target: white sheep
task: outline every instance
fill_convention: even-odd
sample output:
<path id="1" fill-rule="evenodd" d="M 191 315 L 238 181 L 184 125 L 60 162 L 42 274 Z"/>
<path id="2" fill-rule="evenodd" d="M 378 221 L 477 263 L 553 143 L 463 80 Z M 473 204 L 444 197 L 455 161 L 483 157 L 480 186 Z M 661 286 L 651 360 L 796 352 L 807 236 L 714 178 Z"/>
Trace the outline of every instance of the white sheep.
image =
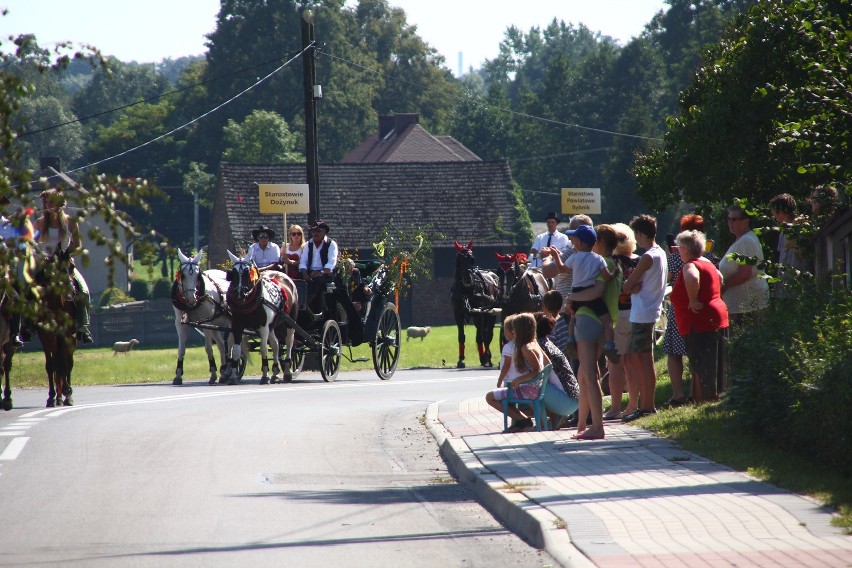
<path id="1" fill-rule="evenodd" d="M 120 341 L 114 343 L 113 348 L 115 357 L 119 352 L 127 354 L 132 348 L 140 343 L 137 339 L 132 339 L 129 341 L 124 342 Z"/>
<path id="2" fill-rule="evenodd" d="M 428 335 L 431 330 L 431 326 L 420 327 L 412 326 L 407 328 L 407 342 L 411 337 L 417 338 L 421 338 L 421 342 Z"/>

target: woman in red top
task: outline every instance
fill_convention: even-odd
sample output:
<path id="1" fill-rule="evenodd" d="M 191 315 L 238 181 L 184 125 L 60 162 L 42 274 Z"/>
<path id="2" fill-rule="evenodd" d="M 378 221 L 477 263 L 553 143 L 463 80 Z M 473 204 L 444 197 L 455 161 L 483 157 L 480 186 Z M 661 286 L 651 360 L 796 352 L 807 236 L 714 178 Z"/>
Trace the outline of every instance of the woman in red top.
<path id="1" fill-rule="evenodd" d="M 699 402 L 718 399 L 716 379 L 719 361 L 719 345 L 722 340 L 721 330 L 728 327 L 728 313 L 726 305 L 720 297 L 721 276 L 714 264 L 702 256 L 705 249 L 705 235 L 699 231 L 691 230 L 682 232 L 675 238 L 684 267 L 675 282 L 670 296 L 679 333 L 683 336 L 691 366 L 697 375 L 692 387 L 694 401 Z"/>

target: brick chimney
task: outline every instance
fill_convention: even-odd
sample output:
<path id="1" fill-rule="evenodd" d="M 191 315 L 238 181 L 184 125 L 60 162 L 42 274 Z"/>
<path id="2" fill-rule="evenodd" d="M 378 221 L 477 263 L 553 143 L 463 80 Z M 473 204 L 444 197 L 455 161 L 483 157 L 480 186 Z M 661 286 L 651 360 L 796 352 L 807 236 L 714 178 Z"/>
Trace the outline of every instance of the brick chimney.
<path id="1" fill-rule="evenodd" d="M 394 115 L 396 136 L 399 136 L 408 126 L 419 123 L 419 113 L 398 113 Z"/>

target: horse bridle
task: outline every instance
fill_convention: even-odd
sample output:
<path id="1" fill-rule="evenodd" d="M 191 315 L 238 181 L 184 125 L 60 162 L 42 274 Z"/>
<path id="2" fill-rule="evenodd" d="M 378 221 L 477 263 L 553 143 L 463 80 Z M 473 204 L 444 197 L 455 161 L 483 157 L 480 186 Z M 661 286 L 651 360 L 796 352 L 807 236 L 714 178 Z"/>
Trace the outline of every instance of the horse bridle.
<path id="1" fill-rule="evenodd" d="M 253 311 L 257 305 L 263 301 L 262 294 L 258 294 L 260 279 L 254 281 L 251 276 L 252 270 L 256 273 L 256 269 L 251 261 L 241 260 L 234 264 L 232 269 L 236 275 L 236 282 L 232 281 L 232 285 L 229 289 L 228 294 L 233 300 L 234 304 L 239 305 L 239 313 L 247 313 Z M 248 287 L 243 281 L 245 275 L 248 275 Z M 250 288 L 243 297 L 243 290 L 249 287 Z"/>
<path id="2" fill-rule="evenodd" d="M 206 296 L 205 284 L 204 283 L 203 274 L 200 269 L 199 262 L 193 259 L 188 260 L 180 263 L 181 285 L 181 296 L 184 304 L 191 308 L 197 308 Z M 187 300 L 188 290 L 184 283 L 185 281 L 184 274 L 185 270 L 187 276 L 191 276 L 197 272 L 198 276 L 193 292 L 194 303 L 190 305 Z"/>

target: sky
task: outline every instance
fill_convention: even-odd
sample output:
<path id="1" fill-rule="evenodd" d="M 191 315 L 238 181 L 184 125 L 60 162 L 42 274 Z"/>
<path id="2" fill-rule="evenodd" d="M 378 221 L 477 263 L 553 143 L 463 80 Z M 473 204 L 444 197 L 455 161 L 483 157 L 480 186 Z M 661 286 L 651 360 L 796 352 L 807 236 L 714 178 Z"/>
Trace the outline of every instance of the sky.
<path id="1" fill-rule="evenodd" d="M 106 0 L 0 0 L 0 8 L 8 8 L 7 16 L 0 17 L 0 35 L 4 40 L 4 51 L 8 52 L 7 36 L 33 32 L 42 47 L 61 40 L 93 45 L 107 55 L 113 55 L 123 61 L 157 62 L 163 59 L 202 54 L 206 51 L 204 36 L 215 28 L 215 18 L 219 8 L 219 0 L 162 0 L 128 1 Z M 545 27 L 553 18 L 577 25 L 581 22 L 593 31 L 617 39 L 622 45 L 638 34 L 658 11 L 665 8 L 664 0 L 492 0 L 389 0 L 390 5 L 402 8 L 406 12 L 408 24 L 417 26 L 418 35 L 445 57 L 447 68 L 458 75 L 459 52 L 463 53 L 462 69 L 479 68 L 483 60 L 495 58 L 505 31 L 511 24 L 526 32 L 533 26 Z"/>

